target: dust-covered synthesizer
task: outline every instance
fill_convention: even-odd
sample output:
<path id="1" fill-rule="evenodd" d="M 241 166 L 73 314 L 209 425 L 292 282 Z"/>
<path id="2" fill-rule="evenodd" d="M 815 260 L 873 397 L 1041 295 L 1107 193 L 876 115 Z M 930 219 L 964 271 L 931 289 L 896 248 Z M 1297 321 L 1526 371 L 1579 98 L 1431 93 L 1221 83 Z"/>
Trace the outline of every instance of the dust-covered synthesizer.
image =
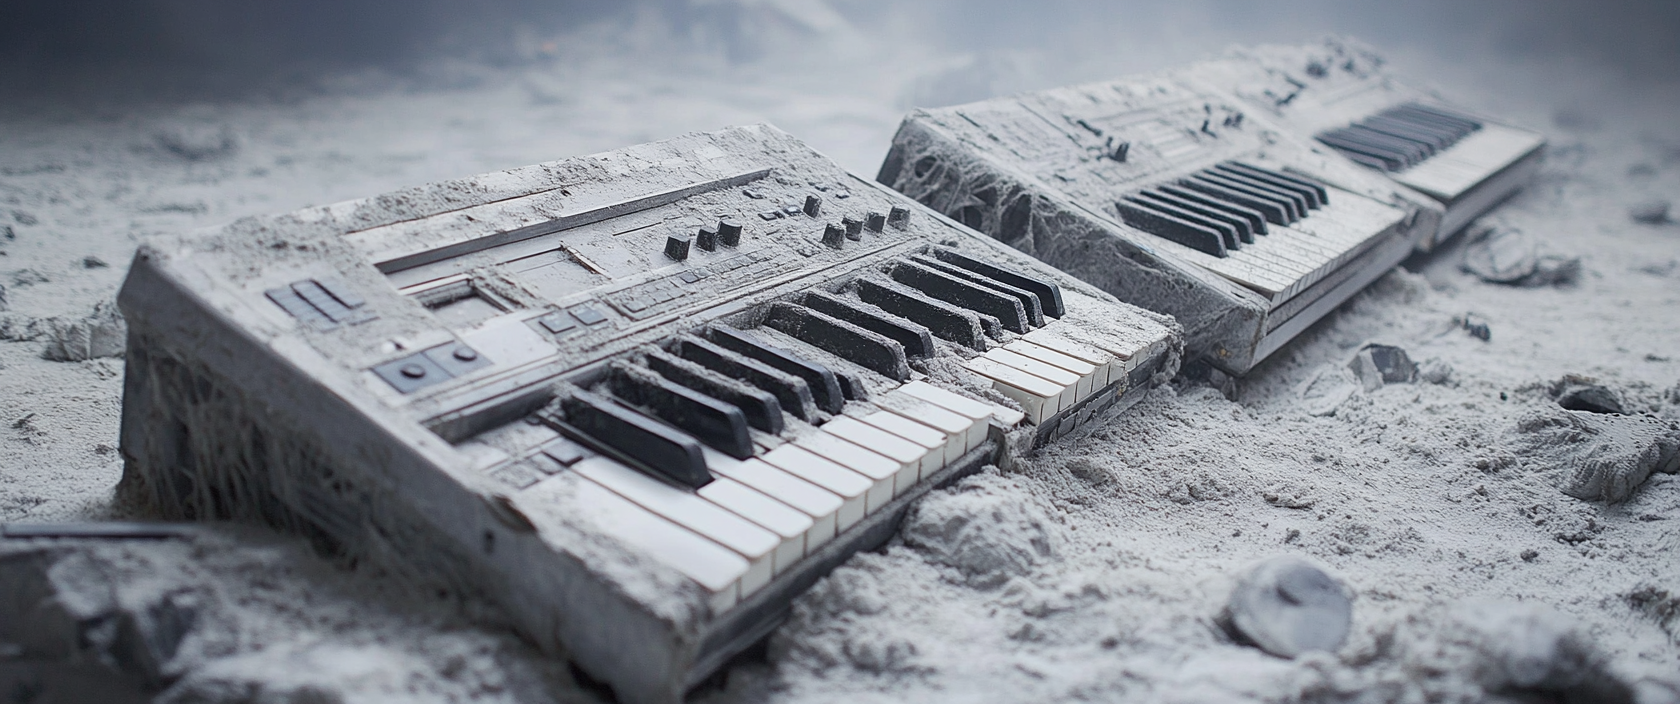
<path id="1" fill-rule="evenodd" d="M 171 517 L 265 519 L 418 578 L 495 598 L 527 636 L 633 702 L 671 702 L 780 623 L 792 598 L 856 551 L 884 543 L 911 502 L 932 488 L 1055 440 L 1100 415 L 1122 409 L 1177 370 L 1183 342 L 1172 319 L 1131 307 L 842 168 L 776 128 L 760 125 L 701 134 L 232 224 L 142 246 L 119 298 L 130 329 L 122 438 L 127 468 L 121 491 Z"/>
<path id="2" fill-rule="evenodd" d="M 1069 87 L 913 113 L 903 121 L 877 179 L 930 207 L 1097 286 L 1124 301 L 1174 316 L 1185 329 L 1187 349 L 1229 373 L 1242 374 L 1404 258 L 1420 238 L 1432 235 L 1441 218 L 1441 205 L 1255 115 L 1253 109 L 1189 77 L 1166 74 Z"/>
<path id="3" fill-rule="evenodd" d="M 1305 46 L 1263 46 L 1233 51 L 1229 57 L 1190 66 L 1184 71 L 1234 95 L 1248 107 L 1301 136 L 1309 136 L 1349 158 L 1435 200 L 1446 209 L 1437 236 L 1420 240 L 1420 249 L 1427 250 L 1464 229 L 1472 221 L 1521 189 L 1538 172 L 1546 143 L 1544 135 L 1468 110 L 1393 75 L 1378 54 L 1352 40 L 1333 38 Z"/>

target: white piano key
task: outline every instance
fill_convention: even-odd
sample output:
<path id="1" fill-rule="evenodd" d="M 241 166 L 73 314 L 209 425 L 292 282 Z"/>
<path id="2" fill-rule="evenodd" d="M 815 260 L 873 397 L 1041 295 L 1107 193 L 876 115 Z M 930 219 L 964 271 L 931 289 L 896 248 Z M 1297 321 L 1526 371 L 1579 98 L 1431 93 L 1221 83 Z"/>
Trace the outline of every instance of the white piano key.
<path id="1" fill-rule="evenodd" d="M 1391 175 L 1395 180 L 1446 201 L 1453 201 L 1506 167 L 1524 157 L 1544 143 L 1544 138 L 1535 133 L 1494 123 L 1484 123 L 1482 128 L 1470 134 L 1434 156 L 1408 169 Z"/>
<path id="2" fill-rule="evenodd" d="M 783 540 L 773 553 L 773 574 L 780 574 L 804 556 L 806 548 L 805 537 L 814 522 L 809 516 L 747 486 L 726 477 L 719 476 L 696 491 L 700 496 L 780 536 Z"/>
<path id="3" fill-rule="evenodd" d="M 971 419 L 984 426 L 992 419 L 994 405 L 974 400 L 921 381 L 915 381 L 899 387 L 898 391 L 930 403 Z"/>
<path id="4" fill-rule="evenodd" d="M 898 474 L 906 469 L 904 463 L 873 452 L 829 433 L 819 430 L 796 439 L 793 444 L 862 476 L 872 482 L 865 506 L 865 513 L 872 513 L 881 508 L 893 498 Z"/>
<path id="5" fill-rule="evenodd" d="M 978 357 L 966 361 L 963 366 L 973 372 L 992 381 L 995 389 L 1023 405 L 1025 416 L 1036 424 L 1041 423 L 1059 411 L 1062 387 L 1044 379 L 984 357 Z"/>
<path id="6" fill-rule="evenodd" d="M 985 358 L 1041 378 L 1062 388 L 1058 402 L 1058 408 L 1069 408 L 1077 402 L 1078 377 L 1072 373 L 1021 355 L 1003 348 L 994 348 L 983 355 Z"/>
<path id="7" fill-rule="evenodd" d="M 1082 400 L 1103 385 L 1097 379 L 1098 368 L 1093 365 L 1024 339 L 1019 339 L 1006 345 L 1004 349 L 1069 372 L 1079 377 L 1076 400 Z"/>
<path id="8" fill-rule="evenodd" d="M 836 515 L 837 531 L 843 531 L 863 518 L 867 514 L 868 497 L 875 484 L 872 480 L 796 445 L 786 444 L 763 455 L 760 459 L 797 477 L 810 482 L 839 496 L 844 502 Z"/>
<path id="9" fill-rule="evenodd" d="M 958 456 L 960 452 L 953 454 L 951 450 L 956 444 L 950 435 L 923 424 L 905 418 L 889 411 L 878 411 L 859 418 L 862 423 L 913 443 L 922 449 L 923 457 L 916 478 L 916 482 L 936 471 Z"/>
<path id="10" fill-rule="evenodd" d="M 900 391 L 896 390 L 873 399 L 876 405 L 914 421 L 928 425 L 955 438 L 956 451 L 950 458 L 951 460 L 979 446 L 985 440 L 987 425 L 984 419 L 976 420 L 937 406 Z"/>
<path id="11" fill-rule="evenodd" d="M 748 560 L 751 566 L 740 579 L 742 597 L 749 595 L 768 582 L 773 574 L 773 553 L 782 541 L 780 537 L 702 498 L 688 489 L 671 485 L 604 457 L 591 457 L 572 465 L 572 472 L 603 486 L 665 519 L 678 524 L 736 552 Z"/>
<path id="12" fill-rule="evenodd" d="M 1094 386 L 1102 388 L 1123 376 L 1124 365 L 1121 360 L 1097 348 L 1075 341 L 1060 334 L 1051 327 L 1037 329 L 1022 337 L 1026 340 L 1057 352 L 1083 361 L 1096 367 Z"/>
<path id="13" fill-rule="evenodd" d="M 580 479 L 576 483 L 575 510 L 604 534 L 619 540 L 685 575 L 711 593 L 710 604 L 714 613 L 720 613 L 734 605 L 740 597 L 739 580 L 749 571 L 750 563 L 738 554 L 643 508 L 594 482 Z"/>
<path id="14" fill-rule="evenodd" d="M 756 458 L 742 461 L 717 453 L 718 457 L 713 457 L 708 447 L 707 461 L 709 469 L 717 475 L 727 477 L 753 488 L 802 512 L 812 520 L 812 526 L 806 533 L 805 544 L 807 554 L 834 537 L 838 530 L 838 516 L 845 502 L 840 496 Z M 858 503 L 858 512 L 861 517 L 862 500 L 860 496 Z"/>
<path id="15" fill-rule="evenodd" d="M 870 425 L 850 416 L 842 416 L 829 421 L 821 430 L 888 459 L 899 465 L 894 477 L 893 497 L 900 494 L 918 481 L 929 454 L 928 449 L 910 441 Z"/>

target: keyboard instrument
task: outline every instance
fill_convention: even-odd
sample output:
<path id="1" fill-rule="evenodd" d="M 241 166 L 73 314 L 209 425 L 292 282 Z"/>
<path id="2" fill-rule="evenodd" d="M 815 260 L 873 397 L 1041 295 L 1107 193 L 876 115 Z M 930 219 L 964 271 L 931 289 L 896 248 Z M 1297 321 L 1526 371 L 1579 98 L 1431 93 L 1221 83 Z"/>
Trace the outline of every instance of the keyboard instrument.
<path id="1" fill-rule="evenodd" d="M 1421 239 L 1418 247 L 1426 252 L 1520 189 L 1538 172 L 1546 141 L 1543 135 L 1459 108 L 1392 75 L 1379 55 L 1351 40 L 1331 39 L 1308 46 L 1266 46 L 1237 50 L 1226 58 L 1190 66 L 1183 73 L 1238 98 L 1247 107 L 1300 136 L 1309 136 L 1352 160 L 1441 203 L 1446 211 L 1437 236 Z"/>
<path id="2" fill-rule="evenodd" d="M 882 545 L 915 498 L 988 465 L 998 465 L 1127 406 L 1178 369 L 1182 338 L 1170 318 L 1131 307 L 841 168 L 783 132 L 762 124 L 675 139 L 232 224 L 142 246 L 120 298 L 130 329 L 122 443 L 128 466 L 122 491 L 167 516 L 267 520 L 452 590 L 495 598 L 529 640 L 564 656 L 627 702 L 672 702 L 780 623 L 794 597 L 857 551 Z"/>
<path id="3" fill-rule="evenodd" d="M 903 121 L 877 179 L 922 203 L 1136 305 L 1174 316 L 1185 329 L 1187 349 L 1229 373 L 1242 374 L 1404 258 L 1440 220 L 1440 206 L 1258 117 L 1245 106 L 1194 82 L 1170 74 L 1057 89 L 914 113 Z"/>

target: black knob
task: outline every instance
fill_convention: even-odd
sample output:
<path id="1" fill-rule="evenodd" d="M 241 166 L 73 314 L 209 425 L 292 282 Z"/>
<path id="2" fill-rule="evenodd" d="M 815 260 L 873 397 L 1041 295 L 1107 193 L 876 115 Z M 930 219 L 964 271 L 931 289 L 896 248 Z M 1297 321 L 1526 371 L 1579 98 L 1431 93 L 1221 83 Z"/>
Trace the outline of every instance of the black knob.
<path id="1" fill-rule="evenodd" d="M 426 376 L 426 370 L 422 365 L 411 363 L 400 367 L 399 372 L 405 377 L 412 379 L 418 379 Z"/>
<path id="2" fill-rule="evenodd" d="M 885 226 L 886 220 L 886 216 L 878 212 L 871 211 L 865 216 L 864 227 L 871 232 L 880 233 Z"/>
<path id="3" fill-rule="evenodd" d="M 475 350 L 465 346 L 459 346 L 453 350 L 452 356 L 459 361 L 470 362 L 477 360 L 479 356 Z"/>
<path id="4" fill-rule="evenodd" d="M 717 228 L 717 232 L 720 242 L 725 246 L 734 247 L 739 245 L 743 227 L 741 223 L 737 221 L 729 219 L 719 220 Z"/>
<path id="5" fill-rule="evenodd" d="M 893 227 L 902 230 L 907 229 L 910 219 L 910 210 L 901 206 L 893 206 L 887 218 L 887 223 Z"/>
<path id="6" fill-rule="evenodd" d="M 830 223 L 826 225 L 822 238 L 823 243 L 832 248 L 837 249 L 841 248 L 846 238 L 844 228 L 836 224 Z"/>
<path id="7" fill-rule="evenodd" d="M 701 227 L 695 237 L 694 244 L 699 249 L 707 251 L 715 251 L 718 244 L 718 232 L 712 229 L 705 227 Z"/>
<path id="8" fill-rule="evenodd" d="M 664 250 L 665 255 L 670 258 L 677 261 L 683 261 L 687 259 L 689 254 L 692 238 L 687 236 L 669 235 Z"/>
<path id="9" fill-rule="evenodd" d="M 821 203 L 822 199 L 816 195 L 808 195 L 804 203 L 803 212 L 810 217 L 816 217 L 820 215 L 821 211 Z"/>
<path id="10" fill-rule="evenodd" d="M 848 216 L 843 218 L 842 222 L 845 232 L 847 238 L 855 241 L 861 239 L 861 234 L 863 225 L 862 221 L 852 217 Z"/>

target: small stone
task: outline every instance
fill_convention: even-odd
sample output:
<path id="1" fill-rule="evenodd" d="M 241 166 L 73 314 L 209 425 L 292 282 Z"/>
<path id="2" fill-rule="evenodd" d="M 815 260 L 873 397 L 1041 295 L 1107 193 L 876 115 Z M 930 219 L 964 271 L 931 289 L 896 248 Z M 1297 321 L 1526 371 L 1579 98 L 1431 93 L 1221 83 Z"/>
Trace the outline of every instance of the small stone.
<path id="1" fill-rule="evenodd" d="M 49 282 L 48 277 L 36 270 L 28 268 L 13 271 L 12 278 L 13 284 L 19 287 L 23 287 L 43 283 Z"/>
<path id="2" fill-rule="evenodd" d="M 1417 379 L 1418 369 L 1404 349 L 1395 346 L 1372 343 L 1365 346 L 1348 365 L 1350 370 L 1359 378 L 1365 391 L 1369 392 L 1391 383 L 1411 383 Z"/>
<path id="3" fill-rule="evenodd" d="M 1432 384 L 1441 385 L 1448 384 L 1451 380 L 1454 369 L 1451 365 L 1438 358 L 1431 358 L 1419 366 L 1419 379 Z"/>
<path id="4" fill-rule="evenodd" d="M 81 261 L 82 266 L 87 269 L 107 268 L 110 265 L 97 256 L 90 255 L 83 258 Z"/>
<path id="5" fill-rule="evenodd" d="M 1549 391 L 1551 395 L 1564 409 L 1597 413 L 1624 414 L 1625 410 L 1619 393 L 1598 383 L 1591 378 L 1572 374 L 1564 377 L 1553 384 Z"/>
<path id="6" fill-rule="evenodd" d="M 97 358 L 121 356 L 125 351 L 127 327 L 115 305 L 108 302 L 98 303 L 91 314 L 79 320 L 49 319 L 43 322 L 47 344 L 41 355 L 45 359 L 52 361 L 84 361 Z"/>
<path id="7" fill-rule="evenodd" d="M 1460 327 L 1474 337 L 1489 342 L 1491 338 L 1491 329 L 1488 323 L 1480 316 L 1467 312 L 1459 321 Z"/>
<path id="8" fill-rule="evenodd" d="M 1513 228 L 1487 227 L 1466 248 L 1462 265 L 1464 270 L 1488 282 L 1509 284 L 1517 282 L 1534 273 L 1539 255 L 1537 244 L 1523 232 Z"/>
<path id="9" fill-rule="evenodd" d="M 1335 652 L 1347 637 L 1351 623 L 1352 593 L 1341 581 L 1303 558 L 1285 555 L 1267 559 L 1250 568 L 1237 582 L 1221 620 L 1234 637 L 1278 657 L 1292 658 L 1309 651 Z"/>
<path id="10" fill-rule="evenodd" d="M 1629 216 L 1634 222 L 1650 225 L 1661 225 L 1670 222 L 1671 203 L 1666 200 L 1654 200 L 1633 205 L 1629 209 Z"/>
<path id="11" fill-rule="evenodd" d="M 1567 257 L 1556 255 L 1542 255 L 1537 259 L 1533 273 L 1521 281 L 1521 285 L 1530 287 L 1553 286 L 1566 286 L 1574 284 L 1579 280 L 1581 269 L 1581 260 L 1577 257 Z"/>

